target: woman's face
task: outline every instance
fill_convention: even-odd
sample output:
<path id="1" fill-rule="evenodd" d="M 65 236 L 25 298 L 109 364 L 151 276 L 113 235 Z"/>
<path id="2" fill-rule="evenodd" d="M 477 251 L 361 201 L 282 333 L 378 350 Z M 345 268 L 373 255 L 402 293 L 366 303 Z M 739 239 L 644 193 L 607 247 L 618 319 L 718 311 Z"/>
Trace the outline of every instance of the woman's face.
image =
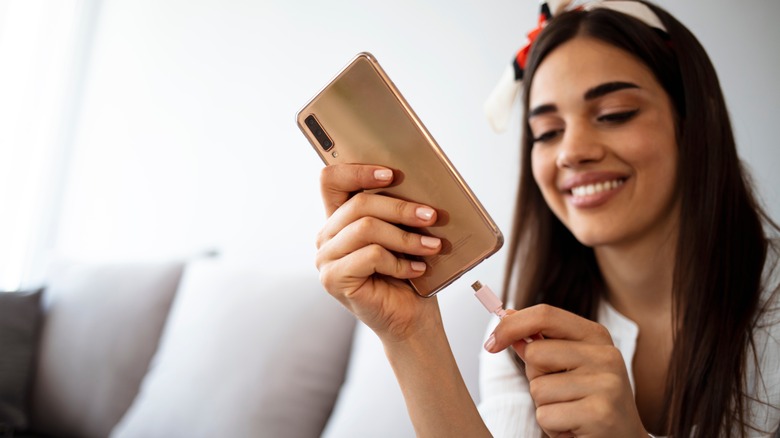
<path id="1" fill-rule="evenodd" d="M 649 69 L 640 61 L 622 50 L 593 38 L 577 37 L 558 47 L 545 58 L 537 69 L 530 89 L 528 119 L 534 140 L 531 158 L 534 177 L 548 205 L 580 242 L 588 246 L 618 245 L 629 244 L 651 237 L 664 238 L 676 230 L 678 211 L 676 184 L 676 168 L 678 157 L 672 103 Z"/>

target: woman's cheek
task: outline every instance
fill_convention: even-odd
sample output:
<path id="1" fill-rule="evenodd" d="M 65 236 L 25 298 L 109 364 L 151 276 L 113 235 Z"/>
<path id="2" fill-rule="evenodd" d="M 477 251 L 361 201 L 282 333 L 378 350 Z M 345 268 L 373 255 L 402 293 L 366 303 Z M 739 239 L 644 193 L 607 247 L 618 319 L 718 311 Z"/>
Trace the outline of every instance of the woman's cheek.
<path id="1" fill-rule="evenodd" d="M 531 161 L 532 172 L 534 179 L 547 199 L 550 189 L 555 187 L 555 172 L 556 170 L 554 158 L 550 152 L 544 148 L 536 147 L 532 150 Z"/>

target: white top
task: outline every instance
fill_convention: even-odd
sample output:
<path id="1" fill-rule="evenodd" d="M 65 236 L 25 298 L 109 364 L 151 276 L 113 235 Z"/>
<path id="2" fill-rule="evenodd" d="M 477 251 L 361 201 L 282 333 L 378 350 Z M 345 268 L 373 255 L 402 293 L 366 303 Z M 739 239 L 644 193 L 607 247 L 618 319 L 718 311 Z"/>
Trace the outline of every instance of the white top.
<path id="1" fill-rule="evenodd" d="M 751 423 L 766 433 L 750 432 L 749 437 L 780 437 L 780 328 L 780 293 L 773 293 L 780 286 L 780 268 L 777 254 L 770 249 L 768 256 L 764 276 L 766 289 L 762 296 L 762 304 L 772 300 L 759 318 L 754 335 L 760 373 L 756 374 L 756 366 L 752 360 L 748 360 L 746 388 L 752 400 L 757 399 L 764 402 L 749 401 Z M 535 406 L 530 396 L 528 382 L 521 374 L 507 351 L 493 354 L 482 351 L 480 357 L 480 399 L 479 412 L 494 437 L 542 437 L 542 432 L 535 419 Z M 634 380 L 632 366 L 639 330 L 635 323 L 616 311 L 610 304 L 603 299 L 599 305 L 597 321 L 609 330 L 614 344 L 621 352 L 627 369 L 631 385 L 634 390 Z M 499 319 L 493 317 L 487 334 L 492 332 Z M 752 350 L 746 357 L 753 358 Z"/>

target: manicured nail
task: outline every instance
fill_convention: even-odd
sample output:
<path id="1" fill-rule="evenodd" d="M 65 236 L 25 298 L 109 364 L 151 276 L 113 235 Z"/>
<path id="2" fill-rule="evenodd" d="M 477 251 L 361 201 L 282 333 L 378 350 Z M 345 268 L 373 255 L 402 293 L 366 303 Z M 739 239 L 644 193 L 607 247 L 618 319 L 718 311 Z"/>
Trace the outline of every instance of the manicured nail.
<path id="1" fill-rule="evenodd" d="M 439 247 L 441 245 L 441 241 L 439 238 L 428 236 L 421 236 L 421 244 L 426 247 L 434 249 Z"/>
<path id="2" fill-rule="evenodd" d="M 416 210 L 416 216 L 421 219 L 426 220 L 430 220 L 433 216 L 435 212 L 433 209 L 426 207 L 418 207 Z"/>
<path id="3" fill-rule="evenodd" d="M 495 335 L 491 334 L 488 339 L 484 345 L 485 350 L 489 352 L 491 352 L 496 343 Z"/>
<path id="4" fill-rule="evenodd" d="M 415 271 L 421 272 L 426 270 L 426 265 L 424 262 L 416 261 L 412 261 L 411 264 L 412 269 Z"/>
<path id="5" fill-rule="evenodd" d="M 374 178 L 381 181 L 388 181 L 392 179 L 393 174 L 391 170 L 387 169 L 378 169 L 374 171 Z"/>

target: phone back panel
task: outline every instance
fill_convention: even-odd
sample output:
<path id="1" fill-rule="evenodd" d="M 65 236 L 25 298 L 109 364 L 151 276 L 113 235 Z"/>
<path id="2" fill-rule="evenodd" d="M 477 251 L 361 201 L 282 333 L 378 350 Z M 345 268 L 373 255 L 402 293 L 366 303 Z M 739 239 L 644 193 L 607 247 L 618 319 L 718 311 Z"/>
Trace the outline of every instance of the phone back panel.
<path id="1" fill-rule="evenodd" d="M 442 238 L 443 246 L 441 254 L 423 258 L 429 267 L 423 276 L 409 282 L 421 296 L 431 296 L 499 249 L 504 241 L 501 232 L 405 100 L 371 54 L 362 52 L 298 113 L 297 120 L 299 127 L 326 164 L 347 163 L 375 164 L 385 166 L 394 170 L 393 186 L 376 191 L 383 194 L 428 205 L 437 210 L 438 221 L 434 226 L 414 231 Z M 305 120 L 312 114 L 328 137 L 319 136 L 320 141 Z M 326 151 L 321 142 L 323 138 L 332 143 L 332 147 Z"/>

